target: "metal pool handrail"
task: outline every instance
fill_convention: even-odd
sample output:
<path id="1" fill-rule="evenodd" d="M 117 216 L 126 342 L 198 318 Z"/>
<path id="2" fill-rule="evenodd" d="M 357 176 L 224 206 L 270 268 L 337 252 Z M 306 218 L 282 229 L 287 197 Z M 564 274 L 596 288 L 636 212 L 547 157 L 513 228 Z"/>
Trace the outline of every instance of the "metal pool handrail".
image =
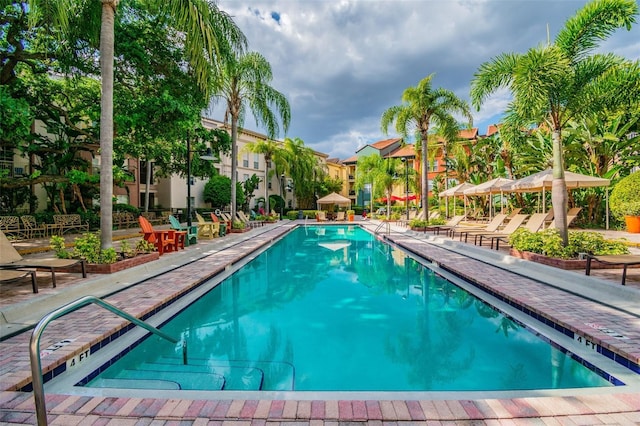
<path id="1" fill-rule="evenodd" d="M 389 235 L 390 233 L 390 222 L 386 221 L 382 221 L 376 228 L 373 233 L 377 235 L 381 228 L 385 226 L 386 226 L 386 234 Z"/>
<path id="2" fill-rule="evenodd" d="M 48 423 L 47 418 L 41 362 L 39 347 L 40 343 L 40 338 L 46 327 L 50 322 L 76 309 L 92 303 L 96 304 L 110 311 L 174 344 L 181 341 L 172 337 L 141 320 L 98 298 L 94 296 L 85 296 L 59 308 L 43 317 L 35 327 L 32 333 L 29 346 L 32 381 L 32 385 L 35 399 L 36 415 L 38 426 L 46 426 Z M 186 366 L 187 363 L 186 342 L 183 339 L 183 361 Z"/>

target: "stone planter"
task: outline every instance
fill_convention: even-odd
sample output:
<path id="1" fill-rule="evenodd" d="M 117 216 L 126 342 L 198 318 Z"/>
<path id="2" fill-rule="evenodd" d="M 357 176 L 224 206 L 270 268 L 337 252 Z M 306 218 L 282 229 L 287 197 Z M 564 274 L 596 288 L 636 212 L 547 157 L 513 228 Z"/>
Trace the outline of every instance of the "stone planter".
<path id="1" fill-rule="evenodd" d="M 153 253 L 140 254 L 134 257 L 118 261 L 112 264 L 86 264 L 86 273 L 105 274 L 109 274 L 120 271 L 159 259 L 159 252 L 151 252 Z"/>
<path id="2" fill-rule="evenodd" d="M 245 227 L 245 228 L 242 229 L 234 228 L 231 229 L 231 233 L 241 233 L 248 232 L 250 228 Z"/>
<path id="3" fill-rule="evenodd" d="M 564 259 L 549 257 L 543 255 L 530 252 L 516 250 L 512 248 L 510 251 L 511 256 L 558 268 L 566 270 L 575 270 L 586 269 L 586 259 Z M 622 265 L 603 264 L 592 260 L 591 265 L 591 269 L 621 269 Z"/>

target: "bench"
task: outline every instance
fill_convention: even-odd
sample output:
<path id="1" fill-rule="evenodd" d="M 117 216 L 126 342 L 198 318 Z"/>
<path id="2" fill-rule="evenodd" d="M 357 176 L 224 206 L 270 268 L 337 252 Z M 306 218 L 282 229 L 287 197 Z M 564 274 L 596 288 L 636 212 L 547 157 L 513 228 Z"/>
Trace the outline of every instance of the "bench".
<path id="1" fill-rule="evenodd" d="M 82 232 L 89 232 L 89 223 L 83 223 L 80 214 L 59 214 L 53 216 L 54 224 L 58 231 L 61 236 L 68 231 L 81 233 Z"/>
<path id="2" fill-rule="evenodd" d="M 137 217 L 133 213 L 129 212 L 114 212 L 112 217 L 113 219 L 113 226 L 117 229 L 133 227 L 138 227 L 138 222 Z"/>
<path id="3" fill-rule="evenodd" d="M 596 256 L 587 254 L 586 259 L 586 267 L 585 274 L 590 275 L 591 268 L 591 264 L 592 260 L 605 264 L 614 265 L 623 265 L 622 283 L 620 284 L 625 285 L 626 281 L 627 268 L 630 266 L 640 265 L 640 255 L 635 255 L 631 254 L 627 255 L 606 255 Z"/>
<path id="4" fill-rule="evenodd" d="M 20 218 L 17 216 L 0 216 L 0 229 L 8 236 L 13 236 L 19 238 L 23 237 L 24 231 L 20 227 Z"/>
<path id="5" fill-rule="evenodd" d="M 160 225 L 165 223 L 163 218 L 158 218 L 155 212 L 141 212 L 141 216 L 145 217 L 152 225 Z"/>
<path id="6" fill-rule="evenodd" d="M 163 211 L 162 210 L 161 215 L 162 224 L 169 224 L 170 222 L 169 216 L 171 216 L 171 212 L 169 211 Z"/>

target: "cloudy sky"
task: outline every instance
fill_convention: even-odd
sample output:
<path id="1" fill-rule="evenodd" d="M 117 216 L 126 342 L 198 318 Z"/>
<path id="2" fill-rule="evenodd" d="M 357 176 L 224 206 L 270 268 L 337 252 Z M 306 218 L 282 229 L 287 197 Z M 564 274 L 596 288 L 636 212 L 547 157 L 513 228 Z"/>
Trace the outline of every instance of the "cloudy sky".
<path id="1" fill-rule="evenodd" d="M 587 2 L 580 0 L 293 0 L 250 1 L 219 0 L 218 7 L 230 14 L 248 38 L 249 50 L 261 53 L 271 64 L 274 76 L 272 86 L 284 94 L 291 105 L 292 120 L 288 133 L 279 136 L 298 137 L 314 149 L 342 159 L 349 157 L 366 144 L 387 138 L 380 129 L 380 115 L 389 107 L 400 104 L 403 90 L 418 83 L 423 78 L 434 72 L 433 87 L 449 89 L 462 99 L 468 100 L 471 79 L 481 64 L 504 52 L 523 52 L 546 41 L 548 32 L 553 40 L 565 21 Z M 640 59 L 640 24 L 636 24 L 631 31 L 619 30 L 601 45 L 601 50 L 612 51 L 629 59 Z M 489 124 L 497 123 L 508 100 L 508 93 L 504 92 L 491 97 L 474 116 L 474 126 L 484 135 Z M 244 127 L 264 133 L 264 129 L 256 127 L 253 117 L 248 113 Z M 214 113 L 213 118 L 222 119 L 221 113 Z M 391 127 L 388 136 L 396 136 Z"/>

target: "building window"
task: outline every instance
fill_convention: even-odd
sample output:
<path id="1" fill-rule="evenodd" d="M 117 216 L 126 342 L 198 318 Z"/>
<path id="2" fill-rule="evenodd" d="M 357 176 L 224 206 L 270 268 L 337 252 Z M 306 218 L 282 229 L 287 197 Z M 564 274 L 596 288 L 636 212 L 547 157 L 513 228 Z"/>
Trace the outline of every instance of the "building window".
<path id="1" fill-rule="evenodd" d="M 243 167 L 248 168 L 249 166 L 249 155 L 248 153 L 244 153 L 242 163 Z"/>
<path id="2" fill-rule="evenodd" d="M 140 171 L 139 182 L 146 184 L 147 169 L 147 165 L 150 164 L 146 161 L 140 161 Z M 150 184 L 154 184 L 154 164 L 152 161 L 151 166 L 151 173 Z"/>
<path id="3" fill-rule="evenodd" d="M 253 166 L 254 169 L 258 170 L 259 168 L 259 155 L 258 153 L 254 153 Z"/>

